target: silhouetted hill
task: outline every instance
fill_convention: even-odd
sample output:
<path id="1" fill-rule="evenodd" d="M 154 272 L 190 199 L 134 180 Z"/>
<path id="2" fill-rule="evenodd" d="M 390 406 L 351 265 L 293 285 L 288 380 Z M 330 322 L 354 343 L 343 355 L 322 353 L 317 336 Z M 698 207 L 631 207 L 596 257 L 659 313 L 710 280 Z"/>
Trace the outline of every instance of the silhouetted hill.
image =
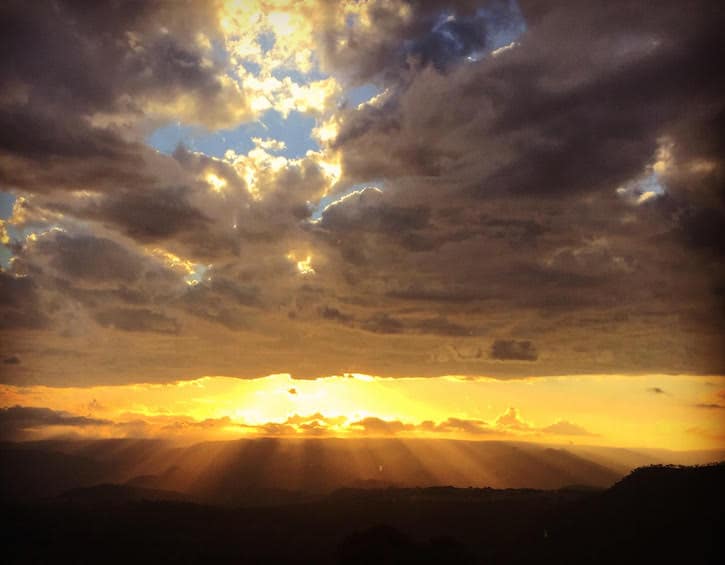
<path id="1" fill-rule="evenodd" d="M 6 525 L 0 532 L 4 563 L 151 563 L 168 562 L 364 564 L 397 563 L 493 564 L 590 563 L 722 563 L 725 464 L 696 467 L 651 467 L 637 470 L 607 490 L 571 489 L 552 490 L 433 487 L 429 488 L 341 489 L 324 497 L 290 504 L 232 509 L 168 500 L 174 493 L 108 485 L 74 491 L 62 497 L 31 504 L 6 504 L 1 507 Z"/>
<path id="2" fill-rule="evenodd" d="M 722 556 L 722 540 L 725 524 L 725 463 L 697 467 L 655 466 L 637 469 L 605 492 L 585 500 L 557 521 L 550 529 L 552 540 L 567 540 L 567 544 L 555 543 L 559 556 L 573 562 L 586 551 L 588 560 L 593 563 L 625 562 L 630 563 L 717 563 Z"/>
<path id="3" fill-rule="evenodd" d="M 722 488 L 722 479 L 725 472 L 725 462 L 707 465 L 693 466 L 669 465 L 656 465 L 638 468 L 616 483 L 609 491 L 609 496 L 613 498 L 633 496 L 641 497 L 656 498 L 663 492 L 668 492 L 668 499 L 704 495 L 708 496 L 717 492 L 718 488 Z"/>
<path id="4" fill-rule="evenodd" d="M 188 496 L 177 492 L 113 484 L 102 484 L 89 487 L 72 489 L 57 497 L 54 502 L 59 504 L 114 505 L 145 501 L 191 501 Z"/>
<path id="5" fill-rule="evenodd" d="M 83 456 L 64 453 L 53 450 L 31 448 L 27 446 L 10 444 L 0 447 L 0 500 L 28 500 L 55 496 L 71 488 L 93 485 L 104 480 L 110 470 L 103 462 Z"/>

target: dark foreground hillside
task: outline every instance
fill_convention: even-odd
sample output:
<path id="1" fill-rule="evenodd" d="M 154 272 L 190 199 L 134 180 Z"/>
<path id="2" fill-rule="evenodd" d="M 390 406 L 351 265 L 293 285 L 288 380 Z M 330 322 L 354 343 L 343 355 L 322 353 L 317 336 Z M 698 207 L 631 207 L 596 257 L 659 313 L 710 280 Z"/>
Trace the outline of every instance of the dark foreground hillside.
<path id="1" fill-rule="evenodd" d="M 637 470 L 607 490 L 574 488 L 551 491 L 526 490 L 464 489 L 450 487 L 365 489 L 346 489 L 295 504 L 231 509 L 186 502 L 182 494 L 127 485 L 104 485 L 73 490 L 61 496 L 34 503 L 6 502 L 2 511 L 6 524 L 1 530 L 2 560 L 7 563 L 170 563 L 378 563 L 722 563 L 723 553 L 725 464 L 696 467 L 648 467 Z"/>

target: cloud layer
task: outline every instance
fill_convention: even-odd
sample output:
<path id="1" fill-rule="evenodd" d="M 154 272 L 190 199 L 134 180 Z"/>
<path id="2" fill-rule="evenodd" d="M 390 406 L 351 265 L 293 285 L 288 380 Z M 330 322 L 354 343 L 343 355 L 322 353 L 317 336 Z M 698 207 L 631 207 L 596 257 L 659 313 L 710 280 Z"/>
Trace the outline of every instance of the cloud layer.
<path id="1" fill-rule="evenodd" d="M 17 199 L 0 233 L 13 258 L 0 272 L 0 370 L 3 383 L 69 385 L 163 381 L 217 374 L 247 377 L 283 372 L 306 378 L 354 371 L 387 376 L 486 375 L 501 377 L 594 373 L 723 373 L 723 220 L 723 83 L 715 54 L 722 49 L 723 12 L 717 2 L 697 1 L 683 11 L 681 3 L 480 1 L 310 3 L 271 8 L 264 3 L 120 3 L 89 8 L 73 2 L 3 3 L 0 30 L 6 44 L 0 59 L 0 188 Z M 176 121 L 224 137 L 272 112 L 310 116 L 316 149 L 295 157 L 280 139 L 248 138 L 249 150 L 230 143 L 219 156 L 181 146 L 167 155 L 146 143 L 153 132 Z M 349 100 L 354 88 L 371 84 L 378 96 L 357 105 Z M 550 428 L 574 430 L 564 420 Z"/>
<path id="2" fill-rule="evenodd" d="M 295 414 L 280 422 L 248 423 L 228 416 L 198 420 L 182 415 L 155 416 L 129 415 L 118 421 L 107 420 L 75 415 L 42 407 L 16 406 L 0 408 L 1 439 L 8 441 L 33 440 L 60 437 L 127 437 L 131 438 L 148 437 L 183 440 L 246 437 L 357 437 L 361 436 L 384 437 L 398 436 L 421 437 L 518 438 L 555 441 L 574 436 L 594 436 L 581 427 L 564 420 L 539 429 L 520 423 L 513 407 L 492 426 L 480 420 L 472 420 L 451 417 L 436 423 L 430 420 L 414 423 L 369 416 L 359 420 L 351 420 L 343 416 L 327 417 L 321 413 L 302 415 Z M 516 419 L 516 425 L 512 425 L 510 418 Z"/>

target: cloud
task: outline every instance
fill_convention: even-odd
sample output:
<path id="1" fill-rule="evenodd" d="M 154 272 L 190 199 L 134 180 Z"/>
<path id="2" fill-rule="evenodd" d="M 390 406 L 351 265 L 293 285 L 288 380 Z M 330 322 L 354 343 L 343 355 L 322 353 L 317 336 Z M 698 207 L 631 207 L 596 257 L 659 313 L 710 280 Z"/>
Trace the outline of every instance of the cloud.
<path id="1" fill-rule="evenodd" d="M 9 47 L 0 58 L 0 72 L 5 79 L 0 94 L 0 179 L 7 188 L 46 194 L 59 189 L 117 192 L 154 188 L 164 160 L 143 144 L 144 121 L 182 120 L 211 127 L 231 126 L 253 116 L 240 86 L 228 76 L 225 62 L 215 54 L 212 42 L 222 40 L 214 5 L 171 7 L 163 2 L 149 2 L 142 6 L 97 6 L 90 10 L 62 0 L 51 7 L 40 4 L 29 9 L 15 2 L 3 5 L 1 34 L 8 39 Z"/>
<path id="2" fill-rule="evenodd" d="M 654 394 L 667 394 L 665 390 L 659 387 L 650 387 L 652 388 L 648 388 L 647 391 Z"/>
<path id="3" fill-rule="evenodd" d="M 378 313 L 364 322 L 361 326 L 366 330 L 372 332 L 386 334 L 394 334 L 403 332 L 404 325 L 402 321 L 386 313 Z"/>
<path id="4" fill-rule="evenodd" d="M 95 314 L 95 320 L 101 325 L 105 327 L 112 327 L 123 331 L 132 332 L 144 332 L 148 331 L 161 333 L 176 334 L 179 330 L 179 322 L 161 313 L 146 309 L 132 308 L 116 308 L 112 309 L 101 310 Z"/>
<path id="5" fill-rule="evenodd" d="M 439 433 L 461 433 L 473 435 L 489 434 L 494 432 L 484 421 L 472 419 L 450 418 L 437 424 L 431 421 L 427 421 L 423 422 L 418 426 L 421 430 Z"/>
<path id="6" fill-rule="evenodd" d="M 322 228 L 332 231 L 358 231 L 379 232 L 392 234 L 408 232 L 425 228 L 429 221 L 430 210 L 425 207 L 409 207 L 395 206 L 385 203 L 383 194 L 379 189 L 371 188 L 365 188 L 359 192 L 346 196 L 340 200 L 331 204 L 323 211 L 320 223 Z"/>
<path id="7" fill-rule="evenodd" d="M 41 407 L 11 406 L 13 407 L 0 408 L 0 428 L 3 440 L 18 440 L 24 438 L 33 429 L 53 426 L 70 428 L 107 425 L 110 421 L 78 416 Z"/>
<path id="8" fill-rule="evenodd" d="M 98 282 L 128 283 L 138 279 L 141 273 L 139 260 L 120 245 L 110 240 L 91 236 L 68 236 L 61 232 L 55 232 L 39 239 L 33 245 L 35 254 L 48 257 L 48 264 L 63 277 Z"/>
<path id="9" fill-rule="evenodd" d="M 504 431 L 527 434 L 540 433 L 555 435 L 572 436 L 594 436 L 598 435 L 590 432 L 582 427 L 567 420 L 559 420 L 553 424 L 542 427 L 535 426 L 525 421 L 520 415 L 519 411 L 514 407 L 509 407 L 507 411 L 496 419 L 495 424 L 499 430 Z"/>
<path id="10" fill-rule="evenodd" d="M 21 363 L 20 357 L 16 356 L 11 356 L 3 359 L 3 363 L 5 364 L 12 365 L 17 365 Z"/>
<path id="11" fill-rule="evenodd" d="M 198 421 L 187 418 L 178 418 L 171 422 L 163 425 L 161 429 L 165 432 L 179 433 L 193 428 L 209 431 L 221 428 L 232 427 L 237 425 L 227 416 L 218 418 L 208 418 Z M 144 422 L 136 422 L 132 425 L 140 425 L 145 427 L 148 423 Z"/>
<path id="12" fill-rule="evenodd" d="M 146 252 L 124 242 L 81 232 L 75 233 L 58 228 L 28 237 L 22 246 L 17 246 L 12 273 L 1 273 L 0 282 L 7 287 L 6 300 L 0 306 L 5 326 L 15 330 L 40 326 L 53 327 L 60 331 L 82 332 L 94 321 L 104 327 L 114 327 L 127 331 L 156 331 L 164 333 L 176 333 L 179 325 L 171 318 L 163 314 L 157 304 L 170 301 L 187 287 L 184 281 L 185 270 L 169 261 L 168 256 Z"/>
<path id="13" fill-rule="evenodd" d="M 385 334 L 398 334 L 402 333 L 435 335 L 444 336 L 469 336 L 478 334 L 480 330 L 455 323 L 442 316 L 434 318 L 418 319 L 402 319 L 396 318 L 384 312 L 378 312 L 366 320 L 358 321 L 351 315 L 342 312 L 336 308 L 326 306 L 320 309 L 320 314 L 323 319 L 336 322 L 351 327 L 359 328 L 369 332 Z"/>
<path id="14" fill-rule="evenodd" d="M 188 203 L 186 196 L 187 190 L 183 188 L 165 188 L 143 193 L 117 193 L 90 204 L 80 213 L 89 218 L 116 225 L 131 238 L 143 242 L 161 241 L 183 232 L 206 229 L 210 221 L 201 211 Z"/>
<path id="15" fill-rule="evenodd" d="M 575 435 L 590 436 L 595 435 L 583 428 L 566 420 L 559 420 L 559 421 L 551 425 L 542 428 L 541 431 L 550 434 L 561 435 L 577 436 Z"/>
<path id="16" fill-rule="evenodd" d="M 528 430 L 532 427 L 520 418 L 517 408 L 509 407 L 509 409 L 503 414 L 496 419 L 496 426 L 501 428 L 521 431 Z"/>
<path id="17" fill-rule="evenodd" d="M 722 48 L 722 19 L 708 0 L 683 13 L 679 2 L 663 1 L 656 10 L 621 0 L 605 3 L 474 2 L 390 2 L 294 4 L 275 17 L 253 3 L 238 4 L 260 19 L 217 3 L 106 5 L 81 10 L 74 2 L 2 5 L 0 30 L 8 46 L 0 57 L 0 184 L 19 198 L 1 236 L 14 258 L 0 274 L 0 356 L 23 352 L 23 371 L 5 371 L 2 378 L 54 384 L 128 382 L 143 374 L 158 382 L 212 373 L 250 377 L 290 370 L 302 378 L 353 371 L 391 376 L 486 375 L 505 378 L 527 375 L 653 373 L 721 374 L 725 364 L 721 310 L 725 280 L 719 226 L 725 213 L 722 185 L 722 78 L 713 55 Z M 257 132 L 270 108 L 290 117 L 294 109 L 313 117 L 319 149 L 292 158 L 279 141 Z M 218 143 L 213 155 L 181 145 L 170 156 L 147 145 L 152 133 L 172 123 Z M 367 84 L 379 93 L 361 105 L 345 103 L 346 89 Z M 267 49 L 259 35 L 275 36 Z M 118 363 L 118 348 L 123 348 L 127 363 Z"/>
<path id="18" fill-rule="evenodd" d="M 675 185 L 673 173 L 659 161 L 665 136 L 684 133 L 679 124 L 698 120 L 678 102 L 688 95 L 669 78 L 684 69 L 694 69 L 698 61 L 709 60 L 705 46 L 714 40 L 715 29 L 695 15 L 685 25 L 689 39 L 673 43 L 662 41 L 677 16 L 674 3 L 655 18 L 634 19 L 613 7 L 601 10 L 612 15 L 612 26 L 598 27 L 600 8 L 559 4 L 544 10 L 525 3 L 521 12 L 533 14 L 519 45 L 501 56 L 452 70 L 445 76 L 429 68 L 412 75 L 404 86 L 392 88 L 385 99 L 344 116 L 336 144 L 343 154 L 344 169 L 353 178 L 361 180 L 385 172 L 387 201 L 411 203 L 410 177 L 417 174 L 416 198 L 437 210 L 445 196 L 447 208 L 460 210 L 455 222 L 436 221 L 434 242 L 446 241 L 447 256 L 468 259 L 460 262 L 419 258 L 411 262 L 410 277 L 425 275 L 427 286 L 434 286 L 436 269 L 457 281 L 478 280 L 490 298 L 509 302 L 512 310 L 570 311 L 570 316 L 586 318 L 592 312 L 627 334 L 657 311 L 664 313 L 663 295 L 649 296 L 624 281 L 625 275 L 642 281 L 633 285 L 641 290 L 656 269 L 648 269 L 646 234 L 672 230 L 666 242 L 668 261 L 684 252 L 669 214 L 695 205 L 693 192 L 684 208 L 683 193 Z M 637 209 L 614 196 L 618 186 L 656 170 L 668 193 Z M 719 200 L 711 180 L 698 180 L 685 170 L 691 152 L 676 144 L 675 159 L 682 159 L 683 185 L 700 186 L 695 193 L 712 195 L 710 206 Z M 697 129 L 705 143 L 697 143 L 710 163 L 714 163 L 715 115 L 710 115 Z M 693 76 L 702 95 L 714 101 L 717 83 L 698 71 Z M 495 226 L 496 218 L 514 208 L 522 210 L 533 206 L 508 226 Z M 604 217 L 632 218 L 632 224 L 616 236 Z M 683 300 L 714 300 L 682 282 Z M 475 230 L 468 227 L 474 209 L 494 223 Z M 612 306 L 627 303 L 635 309 L 627 321 L 613 313 Z M 641 114 L 642 96 L 656 104 L 657 119 Z M 565 41 L 557 39 L 572 20 L 584 27 Z M 656 356 L 673 362 L 682 355 L 660 349 Z M 701 354 L 717 365 L 719 356 L 706 345 Z M 464 298 L 474 293 L 460 283 L 454 293 Z M 585 56 L 574 58 L 565 55 L 573 44 Z M 615 124 L 624 116 L 631 114 L 626 131 Z M 454 109 L 445 103 L 455 91 L 459 95 Z M 515 244 L 519 265 L 508 262 Z M 714 243 L 720 240 L 712 233 L 698 239 Z M 475 254 L 473 237 L 486 253 Z M 566 321 L 561 320 L 560 338 L 564 340 Z M 595 237 L 595 233 L 606 234 L 606 245 Z M 615 363 L 630 363 L 614 352 Z M 562 238 L 578 242 L 568 249 Z M 569 129 L 564 122 L 586 125 Z M 577 198 L 587 193 L 590 205 Z M 568 228 L 558 222 L 567 216 Z M 543 79 L 531 80 L 532 71 Z M 639 86 L 647 82 L 646 95 Z M 714 319 L 703 323 L 713 328 Z"/>
<path id="19" fill-rule="evenodd" d="M 476 328 L 468 327 L 452 322 L 443 316 L 424 319 L 415 322 L 415 326 L 421 333 L 445 336 L 469 336 L 479 334 L 480 330 Z"/>
<path id="20" fill-rule="evenodd" d="M 349 315 L 342 312 L 336 308 L 328 306 L 325 306 L 320 309 L 320 315 L 323 319 L 328 320 L 334 321 L 345 324 L 349 323 L 354 319 Z"/>
<path id="21" fill-rule="evenodd" d="M 514 34 L 522 24 L 521 16 L 513 3 L 503 2 L 486 3 L 485 9 L 476 10 L 481 5 L 463 0 L 440 3 L 422 3 L 412 4 L 401 1 L 373 3 L 359 6 L 348 18 L 348 25 L 330 27 L 326 32 L 322 46 L 323 62 L 357 82 L 376 80 L 389 83 L 398 80 L 413 69 L 430 66 L 442 72 L 457 64 L 467 61 L 467 57 L 477 57 L 493 49 L 496 32 L 509 27 Z"/>
<path id="22" fill-rule="evenodd" d="M 206 7 L 189 5 L 172 9 L 162 2 L 151 2 L 143 7 L 97 6 L 92 11 L 64 1 L 56 4 L 52 12 L 41 4 L 30 9 L 11 3 L 3 8 L 3 33 L 13 45 L 25 46 L 1 59 L 3 74 L 19 93 L 16 98 L 36 100 L 65 109 L 67 113 L 91 110 L 113 111 L 128 103 L 124 96 L 132 96 L 135 103 L 142 101 L 146 106 L 164 103 L 178 111 L 181 107 L 189 112 L 206 110 L 208 117 L 198 119 L 215 126 L 222 115 L 232 112 L 226 106 L 227 87 L 218 61 L 214 60 L 210 45 L 195 40 L 195 34 L 201 33 L 214 38 L 219 36 L 214 13 Z M 198 101 L 221 104 L 219 109 L 208 103 L 205 109 Z M 244 109 L 244 99 L 240 96 L 235 102 Z"/>
<path id="23" fill-rule="evenodd" d="M 310 435 L 314 436 L 325 435 L 333 435 L 346 432 L 346 426 L 348 419 L 344 416 L 328 417 L 317 411 L 317 413 L 305 415 L 295 414 L 280 422 L 267 422 L 259 424 L 252 424 L 240 422 L 229 422 L 228 425 L 234 425 L 244 428 L 247 432 L 259 435 L 290 436 Z"/>
<path id="24" fill-rule="evenodd" d="M 376 417 L 366 417 L 364 419 L 350 423 L 350 428 L 357 429 L 367 434 L 378 435 L 391 435 L 413 429 L 413 426 L 396 420 L 386 420 Z"/>
<path id="25" fill-rule="evenodd" d="M 40 329 L 46 327 L 49 323 L 49 317 L 44 311 L 42 300 L 39 294 L 38 287 L 30 277 L 16 276 L 0 271 L 0 328 L 13 329 L 17 328 L 28 329 Z"/>
<path id="26" fill-rule="evenodd" d="M 492 359 L 503 360 L 534 361 L 538 360 L 538 353 L 533 343 L 530 341 L 502 340 L 500 339 L 493 342 L 489 355 Z"/>

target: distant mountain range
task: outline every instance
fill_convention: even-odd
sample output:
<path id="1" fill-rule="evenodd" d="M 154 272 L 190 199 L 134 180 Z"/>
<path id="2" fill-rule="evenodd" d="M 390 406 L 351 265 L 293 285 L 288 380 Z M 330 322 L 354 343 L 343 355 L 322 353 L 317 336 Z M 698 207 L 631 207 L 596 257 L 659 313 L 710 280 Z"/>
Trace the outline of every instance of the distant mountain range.
<path id="1" fill-rule="evenodd" d="M 483 442 L 436 439 L 369 439 L 261 439 L 202 443 L 186 446 L 155 440 L 129 440 L 48 441 L 21 443 L 0 443 L 0 501 L 27 501 L 55 497 L 74 489 L 102 484 L 120 484 L 158 491 L 176 492 L 186 500 L 209 504 L 230 506 L 272 504 L 307 500 L 342 488 L 423 487 L 435 486 L 552 489 L 574 485 L 607 488 L 637 467 L 656 464 L 701 464 L 725 459 L 725 452 L 678 452 L 573 446 L 556 447 L 527 443 L 488 441 Z"/>

